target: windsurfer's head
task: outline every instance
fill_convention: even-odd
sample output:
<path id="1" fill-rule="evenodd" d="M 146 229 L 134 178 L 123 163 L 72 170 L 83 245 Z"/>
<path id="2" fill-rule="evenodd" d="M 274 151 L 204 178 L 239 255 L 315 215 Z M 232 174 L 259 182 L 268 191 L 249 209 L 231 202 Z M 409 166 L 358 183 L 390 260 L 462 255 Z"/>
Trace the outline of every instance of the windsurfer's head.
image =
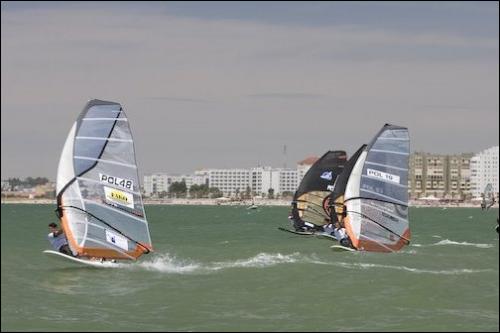
<path id="1" fill-rule="evenodd" d="M 52 230 L 57 229 L 58 227 L 56 223 L 53 222 L 49 224 L 48 227 Z"/>

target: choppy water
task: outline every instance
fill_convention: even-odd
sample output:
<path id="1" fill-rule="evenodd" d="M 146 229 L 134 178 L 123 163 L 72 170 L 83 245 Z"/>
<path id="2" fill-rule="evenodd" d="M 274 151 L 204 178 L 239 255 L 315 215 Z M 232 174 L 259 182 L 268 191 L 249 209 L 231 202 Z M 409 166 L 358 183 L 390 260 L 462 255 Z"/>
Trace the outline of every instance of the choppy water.
<path id="1" fill-rule="evenodd" d="M 278 226 L 286 226 L 288 209 L 284 207 L 265 207 L 252 211 L 239 207 L 146 206 L 155 253 L 141 258 L 138 262 L 114 269 L 100 269 L 73 266 L 46 256 L 40 251 L 49 248 L 46 238 L 48 222 L 55 221 L 54 207 L 47 205 L 1 205 L 1 331 L 24 330 L 47 331 L 313 331 L 499 331 L 499 258 L 498 235 L 494 230 L 498 210 L 422 208 L 411 209 L 412 244 L 401 252 L 389 254 L 353 252 L 339 253 L 330 250 L 331 240 L 293 235 L 276 230 Z"/>

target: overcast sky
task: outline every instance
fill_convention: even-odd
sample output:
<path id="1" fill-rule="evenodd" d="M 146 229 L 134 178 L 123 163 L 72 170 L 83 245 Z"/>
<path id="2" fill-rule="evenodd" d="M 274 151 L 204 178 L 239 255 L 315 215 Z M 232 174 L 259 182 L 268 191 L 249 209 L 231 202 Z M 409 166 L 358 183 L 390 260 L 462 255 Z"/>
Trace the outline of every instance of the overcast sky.
<path id="1" fill-rule="evenodd" d="M 310 155 L 320 156 L 329 149 L 343 149 L 351 154 L 362 144 L 370 140 L 385 123 L 407 126 L 410 132 L 412 150 L 439 153 L 477 152 L 499 143 L 499 2 L 268 2 L 205 2 L 103 3 L 1 2 L 1 178 L 41 176 L 55 179 L 60 152 L 72 124 L 88 100 L 96 98 L 121 103 L 127 113 L 134 137 L 138 164 L 141 174 L 156 172 L 189 173 L 201 168 L 253 167 L 258 165 L 289 166 Z"/>

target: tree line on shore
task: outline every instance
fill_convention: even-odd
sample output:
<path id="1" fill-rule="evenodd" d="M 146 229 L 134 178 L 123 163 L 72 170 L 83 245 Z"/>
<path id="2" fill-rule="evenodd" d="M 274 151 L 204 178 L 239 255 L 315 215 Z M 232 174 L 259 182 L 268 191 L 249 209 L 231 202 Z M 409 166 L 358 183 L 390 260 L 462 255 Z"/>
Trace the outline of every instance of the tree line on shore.
<path id="1" fill-rule="evenodd" d="M 170 186 L 168 191 L 162 191 L 155 194 L 160 198 L 185 198 L 189 196 L 191 198 L 218 198 L 223 196 L 223 192 L 217 187 L 210 187 L 206 184 L 199 185 L 194 183 L 188 190 L 186 182 L 182 181 L 180 182 L 173 182 Z M 234 195 L 235 198 L 245 200 L 249 200 L 261 193 L 255 193 L 248 185 L 245 190 L 236 189 Z M 274 199 L 276 196 L 274 192 L 274 189 L 270 188 L 266 196 L 270 199 Z M 293 193 L 284 193 L 280 196 L 285 197 L 293 195 Z"/>

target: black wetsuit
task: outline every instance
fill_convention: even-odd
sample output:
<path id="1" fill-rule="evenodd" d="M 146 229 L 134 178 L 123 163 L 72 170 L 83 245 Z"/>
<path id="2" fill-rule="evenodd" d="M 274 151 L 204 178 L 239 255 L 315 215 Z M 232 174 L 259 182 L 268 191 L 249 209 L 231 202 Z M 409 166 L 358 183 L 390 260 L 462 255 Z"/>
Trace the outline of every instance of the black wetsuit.
<path id="1" fill-rule="evenodd" d="M 293 206 L 292 211 L 292 218 L 294 227 L 296 231 L 303 231 L 307 228 L 306 227 L 300 216 L 297 208 Z"/>

